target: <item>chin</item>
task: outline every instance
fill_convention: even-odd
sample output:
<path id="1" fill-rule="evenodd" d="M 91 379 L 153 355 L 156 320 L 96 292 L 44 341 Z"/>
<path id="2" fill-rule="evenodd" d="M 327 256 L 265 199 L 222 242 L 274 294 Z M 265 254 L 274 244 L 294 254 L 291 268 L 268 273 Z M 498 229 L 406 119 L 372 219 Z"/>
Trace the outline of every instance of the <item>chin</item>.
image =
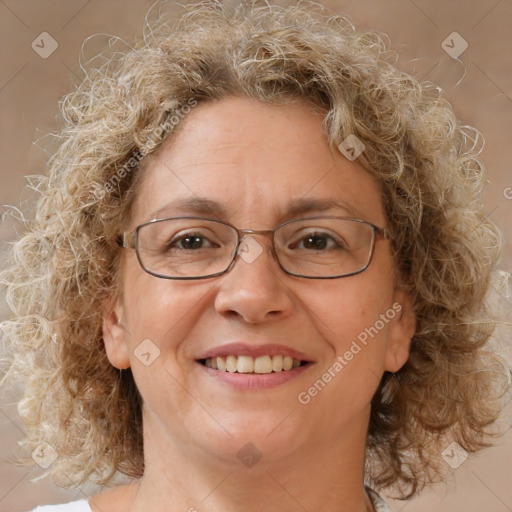
<path id="1" fill-rule="evenodd" d="M 214 432 L 200 443 L 217 457 L 227 463 L 241 463 L 247 466 L 252 467 L 247 461 L 258 459 L 258 465 L 261 458 L 261 466 L 265 466 L 271 463 L 286 459 L 301 445 L 308 440 L 307 430 L 300 422 L 288 415 L 290 411 L 281 410 L 273 413 L 267 412 L 264 416 L 260 412 L 244 414 L 242 418 L 238 412 L 228 416 L 224 415 L 222 424 L 226 431 L 216 428 Z"/>

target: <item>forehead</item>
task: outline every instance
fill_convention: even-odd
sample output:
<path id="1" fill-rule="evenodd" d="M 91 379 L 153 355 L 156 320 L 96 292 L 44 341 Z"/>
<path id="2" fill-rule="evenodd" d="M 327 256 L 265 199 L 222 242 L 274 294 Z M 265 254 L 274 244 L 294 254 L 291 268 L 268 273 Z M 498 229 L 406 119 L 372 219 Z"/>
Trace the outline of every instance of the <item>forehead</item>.
<path id="1" fill-rule="evenodd" d="M 144 165 L 144 173 L 136 195 L 132 217 L 139 223 L 155 218 L 198 213 L 215 218 L 258 225 L 263 222 L 276 223 L 291 216 L 322 211 L 337 211 L 341 214 L 362 218 L 381 225 L 385 222 L 379 188 L 374 178 L 356 162 L 351 162 L 335 149 L 330 148 L 321 127 L 325 114 L 315 111 L 303 104 L 285 105 L 269 105 L 242 98 L 232 98 L 198 105 L 185 118 L 179 128 Z"/>

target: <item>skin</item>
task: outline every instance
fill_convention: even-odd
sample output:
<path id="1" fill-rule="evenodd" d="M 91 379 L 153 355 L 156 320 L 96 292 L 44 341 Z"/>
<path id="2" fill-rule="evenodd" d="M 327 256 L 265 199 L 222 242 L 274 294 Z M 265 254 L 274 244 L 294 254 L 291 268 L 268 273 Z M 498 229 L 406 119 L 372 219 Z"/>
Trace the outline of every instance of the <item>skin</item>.
<path id="1" fill-rule="evenodd" d="M 222 276 L 203 280 L 176 281 L 157 278 L 143 271 L 133 250 L 123 250 L 121 266 L 122 293 L 104 307 L 104 342 L 110 362 L 115 368 L 131 368 L 143 401 L 145 475 L 141 480 L 97 495 L 90 502 L 94 511 L 249 511 L 291 512 L 309 510 L 361 512 L 371 510 L 363 485 L 365 447 L 371 400 L 384 371 L 397 372 L 407 360 L 415 323 L 408 296 L 395 286 L 390 241 L 378 240 L 370 266 L 362 274 L 335 280 L 304 279 L 284 274 L 269 251 L 270 239 L 260 236 L 255 237 L 265 251 L 251 264 L 239 258 L 233 268 Z M 202 196 L 219 202 L 226 208 L 226 221 L 241 229 L 270 229 L 287 219 L 290 202 L 304 197 L 341 199 L 350 206 L 348 210 L 313 211 L 302 216 L 327 214 L 355 216 L 387 228 L 378 184 L 356 161 L 351 162 L 329 147 L 321 128 L 323 115 L 301 104 L 271 106 L 240 98 L 231 98 L 196 106 L 181 123 L 178 131 L 147 161 L 126 230 L 154 218 L 154 213 L 175 198 Z M 244 391 L 234 389 L 211 377 L 195 360 L 204 351 L 237 339 L 252 344 L 276 342 L 306 353 L 316 363 L 296 378 L 272 389 Z M 395 302 L 403 305 L 402 313 L 395 316 L 308 405 L 299 404 L 297 394 L 308 389 L 367 327 L 372 326 Z M 149 367 L 142 364 L 133 353 L 142 340 L 150 338 L 161 354 Z M 238 451 L 249 441 L 263 454 L 261 460 L 249 469 L 237 457 Z M 172 209 L 162 212 L 159 217 L 197 213 Z"/>

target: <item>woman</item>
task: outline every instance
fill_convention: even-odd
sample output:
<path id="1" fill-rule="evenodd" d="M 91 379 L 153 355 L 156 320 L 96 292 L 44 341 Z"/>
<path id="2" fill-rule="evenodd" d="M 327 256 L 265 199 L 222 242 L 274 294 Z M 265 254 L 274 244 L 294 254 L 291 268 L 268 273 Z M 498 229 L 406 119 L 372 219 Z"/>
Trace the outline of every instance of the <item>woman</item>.
<path id="1" fill-rule="evenodd" d="M 60 486 L 115 483 L 116 487 L 62 508 L 67 511 L 317 510 L 362 512 L 390 510 L 374 490 L 389 487 L 406 499 L 443 474 L 439 454 L 451 441 L 468 453 L 485 446 L 488 428 L 499 415 L 499 399 L 508 385 L 508 371 L 487 346 L 495 327 L 492 305 L 500 237 L 478 200 L 482 179 L 482 167 L 466 147 L 467 135 L 438 91 L 400 72 L 384 60 L 385 44 L 377 34 L 357 32 L 343 17 L 326 20 L 308 4 L 287 8 L 249 6 L 232 8 L 208 1 L 193 7 L 172 30 L 161 21 L 140 46 L 95 71 L 63 103 L 62 145 L 52 159 L 35 220 L 14 249 L 12 266 L 3 274 L 14 319 L 1 325 L 14 353 L 10 374 L 24 374 L 27 384 L 19 409 L 29 431 L 25 446 Z"/>

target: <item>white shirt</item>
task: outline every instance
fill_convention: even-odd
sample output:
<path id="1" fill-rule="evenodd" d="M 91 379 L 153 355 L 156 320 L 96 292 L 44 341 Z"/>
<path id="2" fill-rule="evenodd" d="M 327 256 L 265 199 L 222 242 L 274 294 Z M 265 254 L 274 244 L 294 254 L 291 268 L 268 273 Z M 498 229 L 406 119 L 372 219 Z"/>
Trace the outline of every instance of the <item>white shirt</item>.
<path id="1" fill-rule="evenodd" d="M 81 500 L 66 504 L 54 505 L 49 505 L 36 507 L 32 512 L 93 512 L 89 505 L 88 500 Z"/>
<path id="2" fill-rule="evenodd" d="M 92 512 L 92 511 L 87 500 L 81 500 L 66 504 L 41 506 L 36 508 L 31 512 Z M 375 508 L 376 512 L 391 512 L 391 510 L 388 506 L 376 492 L 366 487 L 373 505 Z"/>

